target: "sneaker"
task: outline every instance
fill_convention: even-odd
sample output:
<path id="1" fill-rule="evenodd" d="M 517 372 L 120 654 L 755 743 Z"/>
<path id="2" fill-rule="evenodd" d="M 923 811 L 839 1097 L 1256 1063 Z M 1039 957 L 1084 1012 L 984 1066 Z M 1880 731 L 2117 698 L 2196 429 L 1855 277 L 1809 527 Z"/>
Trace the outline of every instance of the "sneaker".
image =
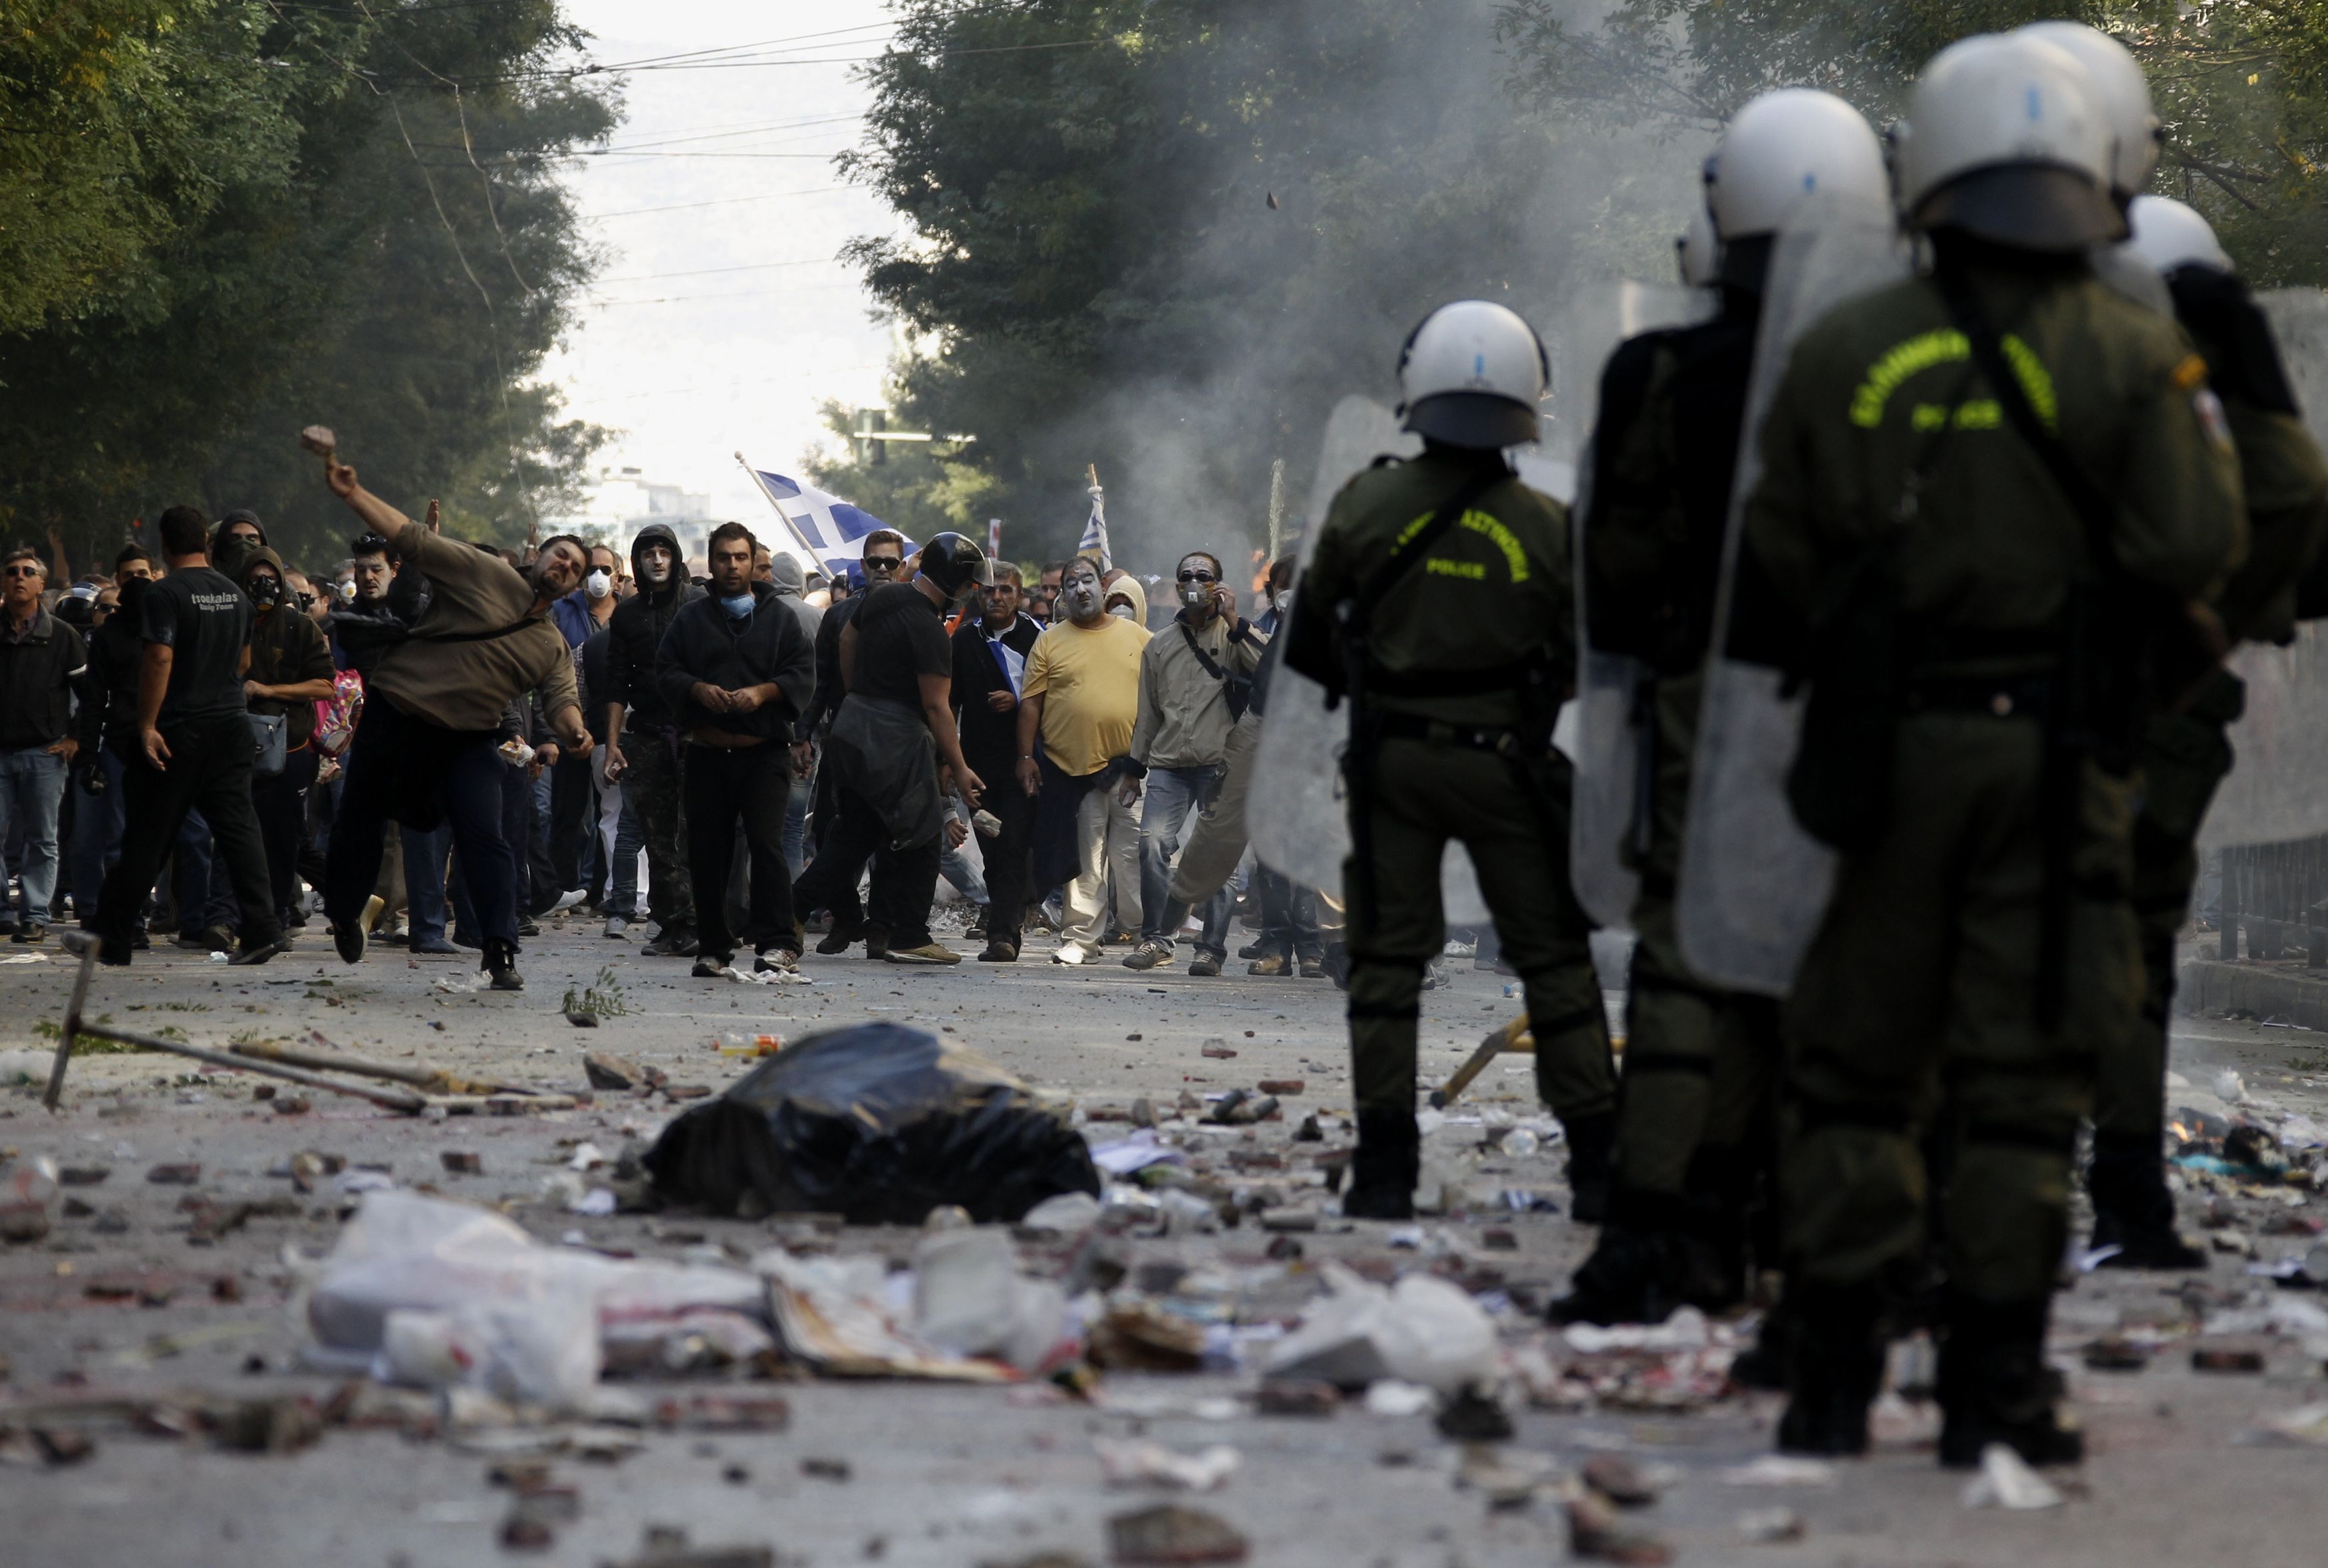
<path id="1" fill-rule="evenodd" d="M 662 934 L 643 950 L 652 956 L 692 957 L 699 952 L 698 938 L 692 927 L 685 925 L 674 924 L 665 927 Z"/>
<path id="2" fill-rule="evenodd" d="M 361 920 L 341 919 L 333 923 L 333 934 L 335 950 L 345 963 L 355 964 L 363 958 L 367 939 Z"/>
<path id="3" fill-rule="evenodd" d="M 887 958 L 889 953 L 889 932 L 885 926 L 868 922 L 864 929 L 865 953 L 868 960 L 878 961 Z"/>
<path id="4" fill-rule="evenodd" d="M 31 924 L 19 926 L 10 937 L 12 943 L 17 944 L 37 944 L 46 942 L 50 930 L 45 925 Z"/>
<path id="5" fill-rule="evenodd" d="M 1087 965 L 1097 962 L 1099 954 L 1070 944 L 1063 945 L 1051 955 L 1052 963 L 1074 966 Z"/>
<path id="6" fill-rule="evenodd" d="M 198 952 L 231 951 L 235 940 L 232 933 L 221 926 L 211 926 L 180 933 L 172 944 L 181 949 Z"/>
<path id="7" fill-rule="evenodd" d="M 628 921 L 622 915 L 612 915 L 606 919 L 604 929 L 604 935 L 610 939 L 620 939 L 624 936 L 628 928 Z"/>
<path id="8" fill-rule="evenodd" d="M 732 954 L 702 953 L 696 959 L 690 972 L 692 978 L 719 979 L 725 970 L 732 965 Z"/>
<path id="9" fill-rule="evenodd" d="M 583 903 L 587 897 L 587 889 L 574 889 L 563 893 L 549 908 L 537 912 L 543 915 L 551 915 L 562 913 Z"/>
<path id="10" fill-rule="evenodd" d="M 814 950 L 818 954 L 830 956 L 842 953 L 865 935 L 866 926 L 861 922 L 854 925 L 850 925 L 835 923 L 816 944 Z"/>
<path id="11" fill-rule="evenodd" d="M 521 937 L 540 935 L 540 927 L 531 916 L 524 916 L 520 919 L 517 928 L 518 934 Z"/>
<path id="12" fill-rule="evenodd" d="M 957 965 L 962 960 L 959 953 L 933 941 L 923 945 L 900 949 L 889 949 L 885 943 L 882 956 L 887 962 L 913 965 Z"/>
<path id="13" fill-rule="evenodd" d="M 1019 946 L 1003 936 L 990 938 L 986 947 L 978 956 L 979 961 L 984 962 L 1014 962 L 1019 955 Z"/>
<path id="14" fill-rule="evenodd" d="M 1248 964 L 1247 972 L 1252 975 L 1267 976 L 1277 976 L 1286 974 L 1289 971 L 1288 962 L 1282 954 L 1271 953 Z"/>
<path id="15" fill-rule="evenodd" d="M 1170 960 L 1172 951 L 1169 945 L 1159 942 L 1141 941 L 1121 962 L 1124 967 L 1141 971 L 1150 970 Z"/>
<path id="16" fill-rule="evenodd" d="M 1262 943 L 1256 942 L 1239 948 L 1236 955 L 1240 960 L 1257 960 L 1270 955 L 1271 950 Z M 1256 969 L 1253 972 L 1264 972 Z M 1272 971 L 1267 972 L 1277 972 Z"/>
<path id="17" fill-rule="evenodd" d="M 1223 961 L 1221 955 L 1201 951 L 1191 962 L 1188 972 L 1191 976 L 1203 977 L 1217 977 L 1222 973 Z"/>
<path id="18" fill-rule="evenodd" d="M 462 951 L 460 947 L 442 935 L 415 937 L 410 942 L 408 951 L 414 955 L 446 955 L 456 954 Z"/>
<path id="19" fill-rule="evenodd" d="M 409 938 L 409 929 L 402 920 L 394 920 L 390 923 L 385 930 L 373 932 L 371 940 L 384 945 L 398 946 L 408 945 Z"/>
<path id="20" fill-rule="evenodd" d="M 798 955 L 790 950 L 780 946 L 763 948 L 758 952 L 755 966 L 755 973 L 784 973 L 796 972 Z"/>
<path id="21" fill-rule="evenodd" d="M 1299 967 L 1300 977 L 1306 979 L 1326 978 L 1327 974 L 1327 968 L 1321 958 L 1306 958 L 1300 961 Z"/>
<path id="22" fill-rule="evenodd" d="M 279 937 L 275 941 L 252 947 L 246 947 L 233 954 L 229 961 L 230 964 L 238 966 L 254 966 L 265 963 L 273 957 L 288 950 L 290 945 L 288 941 Z"/>

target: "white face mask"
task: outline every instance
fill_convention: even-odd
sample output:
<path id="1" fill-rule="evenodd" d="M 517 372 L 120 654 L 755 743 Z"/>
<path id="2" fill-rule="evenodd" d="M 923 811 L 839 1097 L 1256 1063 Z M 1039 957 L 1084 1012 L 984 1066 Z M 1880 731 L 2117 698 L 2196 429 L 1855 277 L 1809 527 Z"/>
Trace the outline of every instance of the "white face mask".
<path id="1" fill-rule="evenodd" d="M 595 600 L 604 599 L 612 593 L 612 576 L 602 568 L 591 571 L 585 579 L 585 587 L 588 597 Z"/>

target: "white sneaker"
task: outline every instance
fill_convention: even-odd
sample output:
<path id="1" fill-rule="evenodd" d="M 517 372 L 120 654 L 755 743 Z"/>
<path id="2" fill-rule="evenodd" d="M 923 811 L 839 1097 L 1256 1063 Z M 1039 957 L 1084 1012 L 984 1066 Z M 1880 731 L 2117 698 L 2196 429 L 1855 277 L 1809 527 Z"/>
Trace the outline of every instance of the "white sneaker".
<path id="1" fill-rule="evenodd" d="M 583 902 L 587 896 L 587 889 L 574 889 L 564 893 L 545 914 L 555 914 L 563 912 Z"/>
<path id="2" fill-rule="evenodd" d="M 1070 965 L 1084 965 L 1098 962 L 1098 954 L 1071 944 L 1063 945 L 1052 954 L 1053 963 Z"/>
<path id="3" fill-rule="evenodd" d="M 628 923 L 624 917 L 618 915 L 611 915 L 606 920 L 604 930 L 605 936 L 610 939 L 622 939 L 627 932 Z"/>

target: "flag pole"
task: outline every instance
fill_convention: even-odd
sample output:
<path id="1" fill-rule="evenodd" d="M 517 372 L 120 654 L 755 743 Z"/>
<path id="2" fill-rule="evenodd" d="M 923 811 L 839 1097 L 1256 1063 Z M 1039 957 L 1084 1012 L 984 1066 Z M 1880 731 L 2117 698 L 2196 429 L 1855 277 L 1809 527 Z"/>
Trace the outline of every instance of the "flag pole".
<path id="1" fill-rule="evenodd" d="M 752 479 L 755 488 L 768 502 L 802 551 L 812 565 L 812 569 L 821 572 L 828 570 L 824 559 L 806 539 L 791 518 L 777 502 L 758 474 L 738 450 L 734 455 L 737 463 Z"/>

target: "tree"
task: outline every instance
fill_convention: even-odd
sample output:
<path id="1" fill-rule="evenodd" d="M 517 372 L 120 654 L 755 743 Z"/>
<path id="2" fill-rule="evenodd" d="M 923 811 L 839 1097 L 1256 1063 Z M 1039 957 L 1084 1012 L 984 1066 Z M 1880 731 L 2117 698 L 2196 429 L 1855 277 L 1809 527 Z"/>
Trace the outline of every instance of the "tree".
<path id="1" fill-rule="evenodd" d="M 414 503 L 441 494 L 453 526 L 477 535 L 518 540 L 577 484 L 598 432 L 559 418 L 556 392 L 532 380 L 594 259 L 556 177 L 561 155 L 611 131 L 619 106 L 603 85 L 579 85 L 563 68 L 581 40 L 550 0 L 511 0 L 490 6 L 365 4 L 308 7 L 238 0 L 105 0 L 111 10 L 141 15 L 147 33 L 105 46 L 128 63 L 108 72 L 53 69 L 46 80 L 94 82 L 76 112 L 100 128 L 78 178 L 131 194 L 13 238 L 30 256 L 82 255 L 40 276 L 80 279 L 14 310 L 0 338 L 0 513 L 18 534 L 61 527 L 76 558 L 109 554 L 128 520 L 184 499 L 214 512 L 250 505 L 283 547 L 314 565 L 343 554 L 348 520 L 328 500 L 292 437 L 307 422 L 332 424 L 372 484 Z M 42 89 L 1 49 L 0 92 L 57 108 L 62 89 Z M 175 177 L 199 122 L 205 146 L 195 183 Z M 48 6 L 69 22 L 104 6 Z M 140 99 L 136 113 L 108 101 L 117 91 Z M 166 221 L 131 221 L 158 204 Z"/>
<path id="2" fill-rule="evenodd" d="M 1543 324 L 1583 274 L 1609 269 L 1638 235 L 1615 214 L 1646 164 L 1633 148 L 1523 120 L 1501 95 L 1488 0 L 1351 0 L 1263 6 L 1231 0 L 1028 0 L 1004 7 L 904 0 L 896 49 L 875 65 L 868 139 L 847 167 L 910 221 L 910 237 L 855 247 L 873 296 L 931 348 L 894 366 L 895 422 L 906 427 L 977 436 L 977 444 L 887 465 L 918 475 L 911 502 L 963 527 L 1000 514 L 1028 551 L 1063 555 L 1084 521 L 1085 464 L 1099 465 L 1117 551 L 1154 570 L 1199 543 L 1230 553 L 1263 535 L 1272 459 L 1286 459 L 1296 517 L 1326 413 L 1350 391 L 1391 399 L 1397 344 L 1432 305 L 1465 296 L 1502 299 Z"/>
<path id="3" fill-rule="evenodd" d="M 1713 128 L 1754 94 L 1786 85 L 1816 86 L 1846 98 L 1881 127 L 1901 115 L 1916 70 L 1954 39 L 2067 14 L 2114 33 L 2144 62 L 2166 131 L 2164 164 L 2154 188 L 2191 202 L 2207 214 L 2246 274 L 2259 286 L 2328 281 L 2328 0 L 2220 0 L 2196 5 L 2165 0 L 1624 0 L 1591 26 L 1575 26 L 1564 0 L 1505 0 L 1497 26 L 1514 60 L 1513 88 L 1554 124 Z"/>

